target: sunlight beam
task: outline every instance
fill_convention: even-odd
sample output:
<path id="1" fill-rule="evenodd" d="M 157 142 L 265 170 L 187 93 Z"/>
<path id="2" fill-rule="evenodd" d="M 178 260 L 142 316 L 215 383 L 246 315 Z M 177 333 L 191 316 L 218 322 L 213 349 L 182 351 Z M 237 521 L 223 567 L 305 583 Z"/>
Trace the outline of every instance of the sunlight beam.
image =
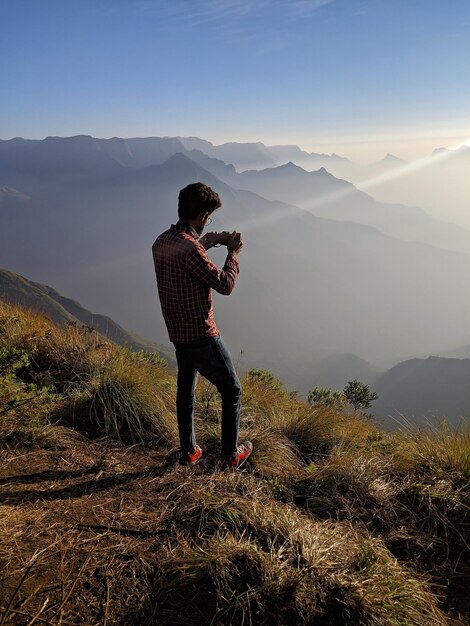
<path id="1" fill-rule="evenodd" d="M 295 207 L 314 213 L 314 208 L 320 206 L 334 202 L 370 188 L 391 180 L 399 178 L 447 159 L 454 155 L 455 151 L 459 149 L 470 145 L 470 138 L 445 151 L 434 153 L 428 156 L 403 165 L 396 168 L 392 171 L 384 173 L 372 178 L 366 179 L 356 184 L 349 183 L 348 187 L 319 197 L 312 201 L 295 205 Z M 293 205 L 282 208 L 274 213 L 272 213 L 255 218 L 251 220 L 246 220 L 237 226 L 237 229 L 244 232 L 271 224 L 287 218 L 292 214 Z"/>

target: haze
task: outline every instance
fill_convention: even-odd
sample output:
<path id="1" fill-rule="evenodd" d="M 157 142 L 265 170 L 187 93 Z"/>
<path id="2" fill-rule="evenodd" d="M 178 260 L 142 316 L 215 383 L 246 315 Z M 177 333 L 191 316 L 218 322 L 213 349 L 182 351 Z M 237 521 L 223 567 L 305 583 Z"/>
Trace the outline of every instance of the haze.
<path id="1" fill-rule="evenodd" d="M 89 0 L 81 2 L 8 0 L 2 4 L 0 52 L 0 266 L 47 285 L 151 340 L 168 343 L 157 300 L 150 248 L 155 236 L 175 220 L 178 189 L 199 179 L 218 190 L 224 202 L 213 227 L 243 229 L 245 240 L 239 286 L 231 299 L 217 298 L 217 319 L 234 353 L 243 348 L 246 366 L 267 367 L 304 392 L 315 383 L 330 384 L 352 374 L 374 382 L 385 369 L 411 358 L 432 356 L 470 357 L 470 203 L 470 5 L 464 0 L 447 3 L 430 0 Z M 220 249 L 212 257 L 220 263 L 224 257 Z"/>

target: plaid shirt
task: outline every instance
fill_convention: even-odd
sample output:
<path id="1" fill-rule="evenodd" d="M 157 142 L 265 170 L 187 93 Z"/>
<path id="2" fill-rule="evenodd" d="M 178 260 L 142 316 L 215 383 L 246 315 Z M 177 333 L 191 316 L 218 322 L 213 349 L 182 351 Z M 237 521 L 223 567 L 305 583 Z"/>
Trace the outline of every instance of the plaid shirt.
<path id="1" fill-rule="evenodd" d="M 222 270 L 217 267 L 209 258 L 203 245 L 197 241 L 198 235 L 192 227 L 177 223 L 157 237 L 152 248 L 158 291 L 163 315 L 171 343 L 186 343 L 208 336 L 215 336 L 219 334 L 214 318 L 211 289 L 228 296 L 233 290 L 239 270 L 236 252 L 229 252 Z"/>

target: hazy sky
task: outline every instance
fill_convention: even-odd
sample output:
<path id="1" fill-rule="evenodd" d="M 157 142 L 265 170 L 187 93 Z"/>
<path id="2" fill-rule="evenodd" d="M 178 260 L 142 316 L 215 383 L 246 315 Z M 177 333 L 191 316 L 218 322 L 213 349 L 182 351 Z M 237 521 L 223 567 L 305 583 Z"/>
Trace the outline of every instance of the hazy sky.
<path id="1" fill-rule="evenodd" d="M 84 133 L 99 136 L 197 135 L 218 143 L 226 141 L 262 141 L 266 143 L 295 143 L 309 150 L 340 153 L 361 160 L 379 158 L 389 151 L 407 159 L 425 155 L 435 147 L 457 145 L 470 137 L 470 0 L 0 0 L 0 138 L 19 136 L 34 138 Z"/>

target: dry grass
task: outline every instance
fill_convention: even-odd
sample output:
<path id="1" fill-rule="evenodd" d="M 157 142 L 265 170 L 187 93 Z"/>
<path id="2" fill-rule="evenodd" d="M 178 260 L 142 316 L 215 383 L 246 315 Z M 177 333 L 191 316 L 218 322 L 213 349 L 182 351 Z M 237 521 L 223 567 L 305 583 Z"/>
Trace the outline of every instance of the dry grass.
<path id="1" fill-rule="evenodd" d="M 435 438 L 436 449 L 432 449 L 433 433 L 421 434 L 426 439 L 434 469 L 424 469 L 420 462 L 411 463 L 409 472 L 404 474 L 401 460 L 397 472 L 397 455 L 388 453 L 376 447 L 358 452 L 336 448 L 322 464 L 310 467 L 310 476 L 296 480 L 292 485 L 294 502 L 316 517 L 330 519 L 348 520 L 361 525 L 376 536 L 380 536 L 396 557 L 433 577 L 434 581 L 448 585 L 449 578 L 469 579 L 470 485 L 453 466 L 449 466 L 447 456 L 441 457 L 441 438 Z M 408 459 L 409 449 L 406 440 L 403 445 Z M 395 435 L 393 445 L 396 452 L 398 444 Z"/>
<path id="2" fill-rule="evenodd" d="M 338 445 L 351 447 L 355 449 L 362 446 L 378 433 L 378 429 L 373 422 L 359 413 L 345 415 L 328 406 L 314 406 L 299 400 L 295 394 L 291 394 L 258 378 L 253 378 L 248 374 L 242 379 L 243 395 L 243 418 L 248 427 L 252 425 L 267 427 L 278 431 L 289 440 L 304 461 L 327 454 Z"/>
<path id="3" fill-rule="evenodd" d="M 458 480 L 468 481 L 470 477 L 470 425 L 463 425 L 460 429 L 443 422 L 435 426 L 430 426 L 416 430 L 409 429 L 400 431 L 394 438 L 395 446 L 393 452 L 395 468 L 397 472 L 406 473 L 415 472 L 444 474 Z"/>
<path id="4" fill-rule="evenodd" d="M 252 479 L 233 474 L 181 485 L 175 495 L 170 515 L 177 541 L 167 546 L 159 562 L 155 580 L 156 598 L 164 623 L 198 624 L 203 623 L 246 624 L 374 624 L 378 625 L 419 624 L 447 624 L 446 618 L 437 608 L 433 597 L 423 581 L 397 563 L 380 541 L 357 533 L 350 525 L 327 522 L 315 522 L 288 506 L 275 503 Z M 186 603 L 177 603 L 180 597 L 186 598 Z"/>
<path id="5" fill-rule="evenodd" d="M 71 323 L 64 327 L 60 327 L 42 314 L 34 310 L 13 305 L 0 301 L 0 343 L 2 347 L 14 348 L 25 351 L 29 357 L 31 366 L 23 374 L 23 378 L 42 385 L 53 385 L 61 392 L 81 384 L 82 380 L 91 374 L 96 367 L 106 363 L 114 346 L 89 327 Z"/>
<path id="6" fill-rule="evenodd" d="M 450 623 L 441 608 L 454 617 L 470 615 L 465 593 L 469 578 L 470 489 L 469 484 L 470 433 L 448 427 L 388 434 L 359 414 L 346 415 L 329 408 L 312 407 L 284 389 L 278 381 L 263 374 L 244 376 L 240 437 L 252 439 L 255 451 L 242 470 L 220 472 L 214 468 L 220 447 L 220 402 L 216 389 L 200 378 L 197 389 L 196 431 L 204 452 L 204 460 L 191 470 L 176 465 L 175 377 L 167 369 L 108 342 L 86 327 L 60 328 L 33 311 L 0 303 L 0 348 L 25 351 L 30 362 L 9 377 L 13 393 L 23 398 L 30 382 L 37 386 L 37 397 L 30 402 L 0 415 L 0 597 L 0 624 L 129 624 L 281 624 L 419 626 Z M 39 398 L 43 384 L 54 389 L 48 404 Z"/>
<path id="7" fill-rule="evenodd" d="M 64 328 L 56 325 L 38 312 L 0 302 L 0 347 L 25 351 L 29 358 L 29 365 L 18 372 L 19 380 L 31 382 L 38 386 L 49 386 L 57 395 L 56 406 L 49 409 L 53 418 L 81 430 L 91 436 L 103 436 L 113 437 L 125 442 L 145 442 L 149 444 L 174 444 L 176 426 L 174 413 L 175 383 L 174 378 L 163 365 L 147 362 L 136 356 L 129 350 L 116 345 L 104 339 L 90 327 L 71 324 Z"/>
<path id="8" fill-rule="evenodd" d="M 171 376 L 163 366 L 154 364 L 145 364 L 132 358 L 131 352 L 123 348 L 115 347 L 111 358 L 107 361 L 106 366 L 96 370 L 90 377 L 84 380 L 79 394 L 72 399 L 61 413 L 63 419 L 71 421 L 71 425 L 91 435 L 98 434 L 115 437 L 123 442 L 172 445 L 176 440 L 176 425 L 174 412 L 175 394 L 174 383 Z"/>

